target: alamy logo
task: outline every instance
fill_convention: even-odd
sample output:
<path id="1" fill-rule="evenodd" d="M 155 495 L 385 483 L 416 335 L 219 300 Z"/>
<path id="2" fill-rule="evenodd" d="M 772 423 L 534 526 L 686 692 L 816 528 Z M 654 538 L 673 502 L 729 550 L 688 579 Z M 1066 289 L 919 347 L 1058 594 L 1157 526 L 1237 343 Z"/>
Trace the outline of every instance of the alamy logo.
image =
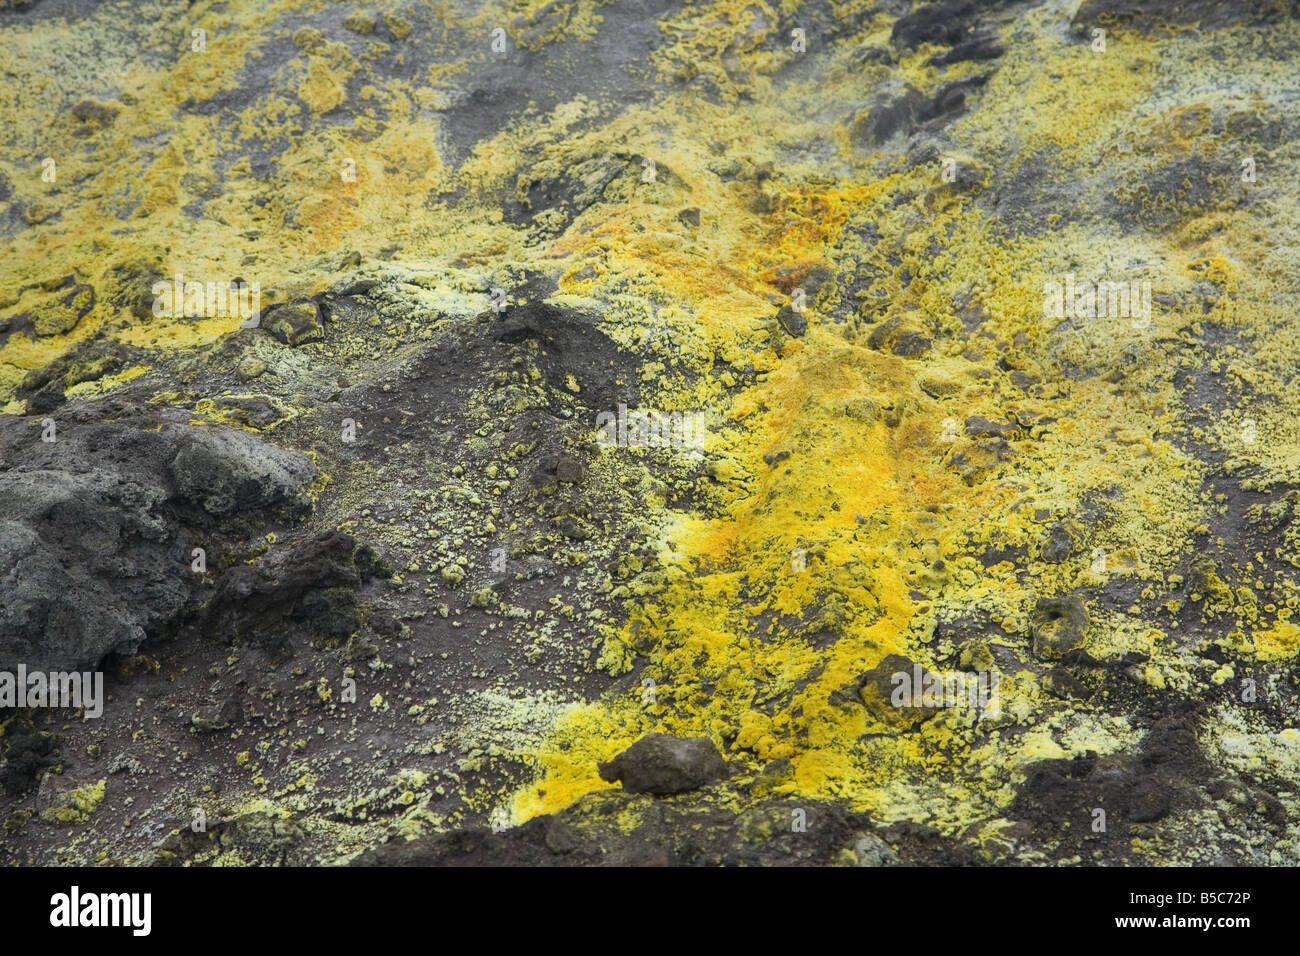
<path id="1" fill-rule="evenodd" d="M 1092 281 L 1076 282 L 1074 273 L 1064 275 L 1064 282 L 1049 281 L 1044 284 L 1043 308 L 1046 316 L 1054 319 L 1075 318 L 1133 318 L 1134 328 L 1145 328 L 1150 324 L 1152 292 L 1150 280 L 1132 280 L 1128 282 Z"/>
<path id="2" fill-rule="evenodd" d="M 13 708 L 83 708 L 86 718 L 99 718 L 103 708 L 103 672 L 58 672 L 28 671 L 25 665 L 19 664 L 16 672 L 0 671 L 0 707 Z"/>
<path id="3" fill-rule="evenodd" d="M 914 664 L 912 673 L 901 671 L 891 674 L 891 682 L 894 686 L 890 701 L 894 707 L 937 708 L 966 706 L 996 715 L 998 706 L 995 696 L 1001 678 L 997 672 L 951 673 L 947 674 L 925 671 L 920 664 Z"/>
<path id="4" fill-rule="evenodd" d="M 619 404 L 617 413 L 604 410 L 597 416 L 596 425 L 600 433 L 597 438 L 599 444 L 606 447 L 661 447 L 699 451 L 704 431 L 698 423 L 699 415 L 693 412 L 661 412 L 653 410 L 629 410 L 625 404 Z"/>
<path id="5" fill-rule="evenodd" d="M 250 284 L 241 280 L 218 282 L 185 281 L 183 273 L 176 273 L 172 281 L 162 280 L 155 283 L 151 289 L 154 299 L 152 306 L 153 315 L 160 318 L 203 317 L 211 318 L 236 316 L 244 320 L 249 320 L 260 313 L 260 282 Z"/>
<path id="6" fill-rule="evenodd" d="M 147 936 L 151 933 L 151 893 L 81 893 L 78 886 L 74 885 L 69 893 L 54 894 L 50 900 L 51 905 L 50 924 L 55 927 L 130 927 L 136 937 Z"/>

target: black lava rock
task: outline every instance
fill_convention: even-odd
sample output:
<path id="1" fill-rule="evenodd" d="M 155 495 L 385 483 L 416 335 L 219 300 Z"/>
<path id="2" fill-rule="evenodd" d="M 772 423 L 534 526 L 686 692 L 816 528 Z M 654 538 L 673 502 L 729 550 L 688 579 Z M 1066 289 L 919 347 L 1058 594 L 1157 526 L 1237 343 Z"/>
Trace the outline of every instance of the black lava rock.
<path id="1" fill-rule="evenodd" d="M 653 733 L 645 736 L 611 761 L 598 765 L 600 777 L 608 782 L 622 782 L 624 789 L 631 792 L 661 795 L 685 792 L 725 779 L 728 774 L 726 762 L 712 740 L 706 737 L 680 738 L 660 733 Z"/>

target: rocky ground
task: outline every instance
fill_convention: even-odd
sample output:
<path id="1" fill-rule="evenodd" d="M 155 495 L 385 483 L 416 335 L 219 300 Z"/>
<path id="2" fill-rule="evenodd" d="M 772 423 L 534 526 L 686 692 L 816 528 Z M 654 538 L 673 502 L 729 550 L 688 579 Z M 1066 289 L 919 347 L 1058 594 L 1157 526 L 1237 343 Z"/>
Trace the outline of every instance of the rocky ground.
<path id="1" fill-rule="evenodd" d="M 1300 572 L 1300 402 L 1295 318 L 1300 304 L 1300 10 L 1294 0 L 961 0 L 354 2 L 0 0 L 0 672 L 102 670 L 104 712 L 0 708 L 0 862 L 7 864 L 1300 864 Z M 892 674 L 996 675 L 993 706 L 891 705 Z M 257 315 L 159 315 L 156 291 L 177 277 L 260 292 Z M 1046 289 L 1073 282 L 1149 282 L 1150 315 L 1052 311 Z M 661 448 L 609 441 L 599 424 L 622 408 L 691 415 L 700 440 Z"/>

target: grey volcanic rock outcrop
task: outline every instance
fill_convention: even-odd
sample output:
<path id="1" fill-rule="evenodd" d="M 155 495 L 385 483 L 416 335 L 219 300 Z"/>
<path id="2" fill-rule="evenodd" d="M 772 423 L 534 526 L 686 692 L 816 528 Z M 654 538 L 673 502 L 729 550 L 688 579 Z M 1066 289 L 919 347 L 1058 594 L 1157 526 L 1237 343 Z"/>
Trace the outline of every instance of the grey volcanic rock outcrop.
<path id="1" fill-rule="evenodd" d="M 252 564 L 238 564 L 222 576 L 202 615 L 203 627 L 230 642 L 245 636 L 279 655 L 289 652 L 288 634 L 296 624 L 304 624 L 308 636 L 344 640 L 360 629 L 362 612 L 356 601 L 356 590 L 366 580 L 391 571 L 386 560 L 368 545 L 358 544 L 352 536 L 337 531 L 321 534 L 296 548 L 271 554 Z M 371 627 L 379 634 L 391 634 L 400 629 L 397 623 L 369 609 Z M 348 653 L 361 657 L 371 656 L 374 646 L 354 641 Z"/>
<path id="2" fill-rule="evenodd" d="M 272 446 L 249 433 L 156 420 L 66 426 L 43 442 L 40 425 L 11 424 L 0 437 L 6 464 L 0 474 L 0 669 L 24 663 L 29 669 L 66 670 L 94 667 L 110 652 L 133 653 L 149 637 L 193 612 L 204 574 L 192 570 L 192 549 L 204 548 L 206 561 L 214 562 L 231 526 L 274 515 L 292 519 L 311 508 L 303 490 L 317 474 L 314 465 L 302 454 Z"/>

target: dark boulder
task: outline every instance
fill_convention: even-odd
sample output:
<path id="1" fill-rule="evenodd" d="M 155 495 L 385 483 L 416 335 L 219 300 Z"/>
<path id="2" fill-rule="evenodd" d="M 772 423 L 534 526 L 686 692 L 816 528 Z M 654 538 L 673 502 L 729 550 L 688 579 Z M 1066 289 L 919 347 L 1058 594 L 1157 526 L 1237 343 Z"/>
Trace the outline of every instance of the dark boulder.
<path id="1" fill-rule="evenodd" d="M 599 775 L 608 782 L 621 782 L 624 789 L 631 792 L 661 795 L 685 792 L 725 779 L 728 773 L 726 762 L 712 740 L 706 737 L 680 738 L 660 733 L 652 733 L 645 736 L 611 761 L 599 764 Z"/>

